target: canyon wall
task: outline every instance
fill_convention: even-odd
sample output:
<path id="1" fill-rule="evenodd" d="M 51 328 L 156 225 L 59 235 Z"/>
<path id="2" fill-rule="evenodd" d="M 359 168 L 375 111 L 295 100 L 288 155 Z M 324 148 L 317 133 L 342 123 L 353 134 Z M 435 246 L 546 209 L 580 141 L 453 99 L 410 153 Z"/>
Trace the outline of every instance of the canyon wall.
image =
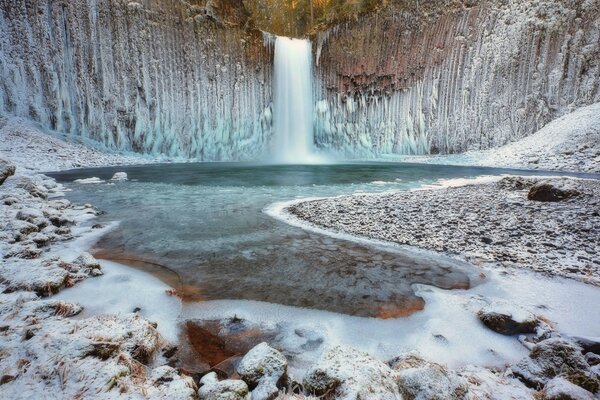
<path id="1" fill-rule="evenodd" d="M 168 0 L 0 0 L 0 114 L 27 117 L 52 130 L 92 138 L 112 148 L 212 160 L 234 160 L 254 158 L 265 149 L 270 138 L 271 117 L 270 113 L 272 48 L 264 45 L 262 32 L 248 28 L 248 14 L 239 0 L 200 0 L 190 1 Z"/>
<path id="2" fill-rule="evenodd" d="M 531 134 L 550 121 L 579 106 L 600 101 L 600 0 L 395 0 L 380 11 L 341 24 L 313 36 L 315 83 L 315 139 L 317 147 L 332 150 L 350 157 L 372 157 L 385 154 L 451 153 L 498 146 Z M 256 159 L 267 152 L 272 138 L 271 90 L 273 41 L 253 26 L 266 22 L 252 17 L 261 9 L 248 11 L 243 0 L 0 0 L 0 114 L 27 117 L 55 131 L 92 138 L 114 149 L 163 154 L 210 161 Z"/>
<path id="3" fill-rule="evenodd" d="M 467 150 L 495 147 L 531 134 L 550 121 L 579 106 L 600 101 L 600 0 L 522 1 L 494 0 L 401 1 L 402 6 L 390 6 L 384 11 L 318 34 L 315 40 L 317 84 L 316 137 L 319 147 L 334 149 L 348 155 L 368 157 L 377 154 L 453 153 Z"/>

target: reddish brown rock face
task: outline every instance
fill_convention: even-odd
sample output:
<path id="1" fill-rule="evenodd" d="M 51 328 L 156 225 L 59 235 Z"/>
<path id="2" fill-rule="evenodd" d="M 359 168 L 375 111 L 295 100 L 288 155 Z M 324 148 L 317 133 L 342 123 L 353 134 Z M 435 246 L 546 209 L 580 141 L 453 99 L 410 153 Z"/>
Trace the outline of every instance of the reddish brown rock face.
<path id="1" fill-rule="evenodd" d="M 599 10 L 588 2 L 577 1 L 565 6 L 562 2 L 539 4 L 529 1 L 508 5 L 491 0 L 469 3 L 455 2 L 448 5 L 428 1 L 419 9 L 407 5 L 391 6 L 380 12 L 316 35 L 318 91 L 317 140 L 322 146 L 343 149 L 355 154 L 394 153 L 460 152 L 471 149 L 495 147 L 531 134 L 553 119 L 565 114 L 574 105 L 585 105 L 599 101 L 600 51 Z"/>

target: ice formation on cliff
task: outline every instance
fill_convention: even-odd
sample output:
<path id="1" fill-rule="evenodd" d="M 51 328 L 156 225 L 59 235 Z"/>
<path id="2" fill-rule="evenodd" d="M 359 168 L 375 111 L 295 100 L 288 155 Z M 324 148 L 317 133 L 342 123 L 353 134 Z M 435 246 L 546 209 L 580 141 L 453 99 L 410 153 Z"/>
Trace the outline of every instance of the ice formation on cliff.
<path id="1" fill-rule="evenodd" d="M 401 9 L 393 5 L 380 13 L 335 27 L 315 37 L 315 146 L 353 157 L 371 157 L 383 154 L 449 153 L 496 147 L 527 136 L 554 119 L 578 107 L 600 101 L 600 0 L 578 0 L 558 2 L 483 0 L 479 2 L 423 2 L 418 10 Z M 75 0 L 67 2 L 40 1 L 0 2 L 0 115 L 13 115 L 39 122 L 44 128 L 94 139 L 116 149 L 211 160 L 254 160 L 267 152 L 273 139 L 272 89 L 271 85 L 274 36 L 250 29 L 243 21 L 220 20 L 215 9 L 174 1 Z"/>

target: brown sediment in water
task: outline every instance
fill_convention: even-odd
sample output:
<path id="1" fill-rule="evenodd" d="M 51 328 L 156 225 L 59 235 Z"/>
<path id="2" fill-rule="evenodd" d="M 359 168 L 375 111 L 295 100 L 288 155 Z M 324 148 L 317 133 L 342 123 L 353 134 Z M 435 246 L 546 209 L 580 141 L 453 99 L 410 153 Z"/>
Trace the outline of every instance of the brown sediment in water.
<path id="1" fill-rule="evenodd" d="M 202 294 L 201 288 L 196 286 L 184 283 L 179 274 L 170 267 L 160 264 L 154 261 L 130 254 L 122 253 L 103 248 L 95 248 L 90 251 L 95 258 L 115 262 L 144 271 L 151 274 L 176 290 L 172 294 L 178 296 L 183 302 L 195 302 L 207 300 Z"/>
<path id="2" fill-rule="evenodd" d="M 383 319 L 392 319 L 404 317 L 407 317 L 416 312 L 423 310 L 425 306 L 425 302 L 421 297 L 417 297 L 406 301 L 401 304 L 390 303 L 382 305 L 379 307 L 376 313 L 376 318 Z"/>
<path id="3" fill-rule="evenodd" d="M 181 365 L 185 368 L 194 370 L 200 373 L 213 371 L 224 378 L 235 377 L 235 369 L 240 360 L 248 351 L 261 342 L 272 342 L 274 336 L 255 327 L 245 326 L 243 320 L 231 319 L 226 321 L 186 321 L 181 339 L 181 347 L 177 354 Z"/>

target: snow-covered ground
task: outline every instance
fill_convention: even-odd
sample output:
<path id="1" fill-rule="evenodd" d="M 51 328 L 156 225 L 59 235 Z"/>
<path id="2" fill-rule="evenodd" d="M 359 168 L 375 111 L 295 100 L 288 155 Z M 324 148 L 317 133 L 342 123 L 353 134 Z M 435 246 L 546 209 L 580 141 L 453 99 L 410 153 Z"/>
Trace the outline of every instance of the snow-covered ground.
<path id="1" fill-rule="evenodd" d="M 0 117 L 0 159 L 10 160 L 19 167 L 21 173 L 28 172 L 44 172 L 86 167 L 97 167 L 113 165 L 129 165 L 170 161 L 164 157 L 156 156 L 147 156 L 131 153 L 116 154 L 110 152 L 100 144 L 91 140 L 47 131 L 35 123 L 24 118 L 12 117 Z"/>
<path id="2" fill-rule="evenodd" d="M 432 381 L 412 377 L 412 370 L 421 371 L 416 376 L 437 376 L 433 382 L 448 382 L 440 387 L 441 393 L 456 384 L 475 398 L 533 398 L 538 395 L 532 387 L 543 388 L 556 399 L 566 391 L 578 392 L 576 372 L 587 376 L 587 397 L 600 381 L 598 356 L 586 349 L 600 337 L 600 322 L 595 311 L 598 288 L 578 282 L 512 270 L 491 271 L 482 267 L 482 282 L 467 291 L 447 291 L 419 285 L 416 292 L 428 302 L 424 311 L 403 319 L 383 320 L 351 317 L 333 313 L 244 301 L 219 301 L 183 305 L 167 285 L 145 273 L 106 261 L 98 262 L 83 254 L 102 233 L 113 226 L 94 226 L 95 209 L 90 205 L 72 205 L 63 198 L 63 188 L 51 179 L 35 172 L 91 166 L 135 164 L 161 161 L 136 155 L 114 155 L 82 143 L 72 143 L 48 134 L 29 121 L 13 118 L 0 120 L 0 158 L 12 161 L 18 170 L 0 186 L 1 209 L 0 330 L 0 397 L 7 398 L 113 398 L 191 398 L 196 395 L 196 383 L 183 373 L 165 365 L 171 349 L 167 341 L 177 340 L 181 320 L 242 318 L 249 327 L 277 331 L 276 345 L 290 358 L 290 371 L 297 379 L 305 372 L 314 377 L 317 370 L 334 380 L 343 380 L 337 397 L 354 399 L 356 381 L 378 362 L 377 368 L 390 376 L 405 390 L 427 399 L 425 389 Z M 598 163 L 598 104 L 579 110 L 550 125 L 534 137 L 495 151 L 464 155 L 466 162 L 477 165 L 528 166 L 596 172 Z M 537 330 L 520 336 L 503 336 L 483 326 L 478 311 L 498 303 L 508 319 L 520 323 L 521 315 L 534 315 Z M 337 357 L 328 360 L 328 349 L 334 348 L 346 362 L 353 359 L 356 365 L 349 369 L 336 370 Z M 407 352 L 416 350 L 425 360 L 406 363 Z M 553 371 L 557 364 L 575 364 L 577 371 Z M 455 370 L 434 366 L 431 362 L 446 364 Z M 371 356 L 355 352 L 348 347 L 360 348 Z M 587 336 L 592 338 L 582 342 L 573 336 Z M 551 341 L 566 340 L 566 346 Z M 370 393 L 368 399 L 383 398 Z M 403 361 L 389 361 L 398 355 Z M 501 302 L 510 297 L 508 306 Z M 275 207 L 274 215 L 283 210 Z"/>
<path id="3" fill-rule="evenodd" d="M 580 108 L 550 123 L 534 134 L 518 141 L 506 145 L 496 149 L 481 151 L 473 151 L 462 154 L 434 156 L 394 156 L 384 157 L 385 160 L 408 162 L 499 167 L 595 173 L 600 173 L 600 102 L 589 106 Z"/>

